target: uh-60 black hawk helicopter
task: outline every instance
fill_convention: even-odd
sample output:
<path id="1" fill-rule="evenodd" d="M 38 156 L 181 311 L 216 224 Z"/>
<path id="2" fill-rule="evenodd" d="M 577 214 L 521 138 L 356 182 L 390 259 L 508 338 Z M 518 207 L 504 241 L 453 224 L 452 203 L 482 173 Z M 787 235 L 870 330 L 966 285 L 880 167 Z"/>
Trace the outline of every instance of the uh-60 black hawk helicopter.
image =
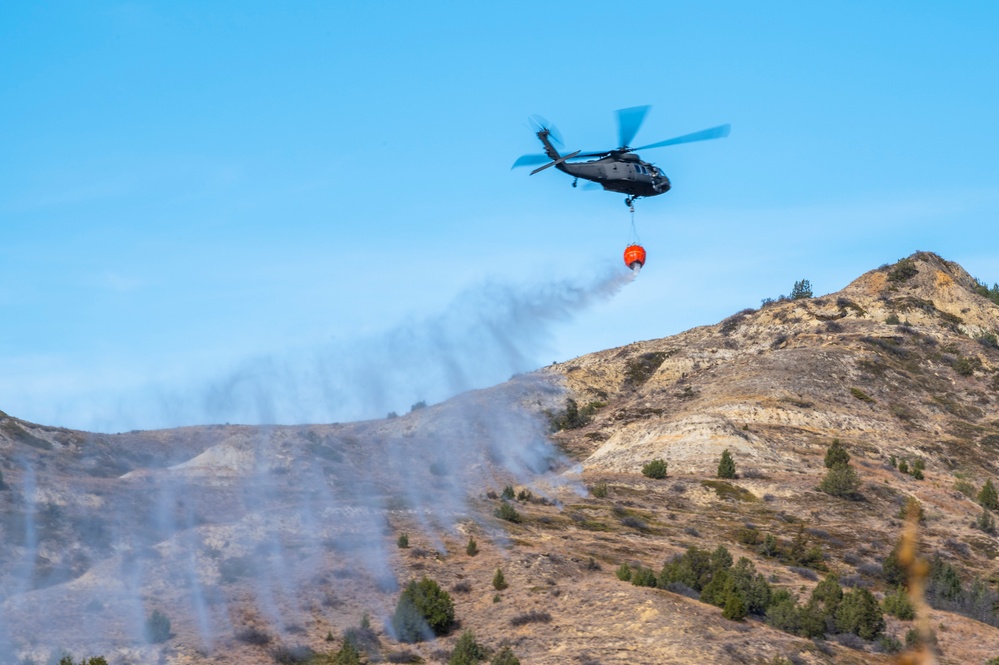
<path id="1" fill-rule="evenodd" d="M 602 186 L 604 190 L 626 194 L 625 204 L 634 211 L 633 202 L 639 198 L 657 196 L 670 190 L 671 184 L 667 176 L 656 166 L 641 159 L 635 152 L 661 147 L 725 137 L 730 134 L 730 125 L 726 124 L 639 147 L 630 147 L 631 142 L 637 133 L 650 107 L 640 106 L 617 110 L 617 116 L 620 147 L 608 151 L 584 153 L 580 150 L 567 154 L 560 154 L 553 143 L 562 143 L 556 128 L 538 116 L 532 116 L 532 126 L 545 148 L 545 154 L 534 154 L 524 155 L 517 159 L 511 168 L 540 164 L 544 164 L 533 170 L 531 176 L 552 166 L 574 177 L 572 185 L 576 187 L 578 179 L 584 179 Z M 592 161 L 575 162 L 576 159 L 588 159 Z"/>

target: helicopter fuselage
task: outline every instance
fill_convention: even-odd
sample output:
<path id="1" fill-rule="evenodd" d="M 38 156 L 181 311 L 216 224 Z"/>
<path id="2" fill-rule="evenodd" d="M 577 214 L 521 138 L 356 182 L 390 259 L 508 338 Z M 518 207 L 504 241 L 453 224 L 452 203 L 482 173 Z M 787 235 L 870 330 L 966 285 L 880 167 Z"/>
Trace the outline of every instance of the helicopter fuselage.
<path id="1" fill-rule="evenodd" d="M 668 178 L 654 165 L 643 160 L 635 153 L 623 151 L 611 151 L 606 155 L 595 160 L 580 162 L 568 162 L 568 158 L 560 155 L 549 139 L 550 133 L 548 129 L 544 128 L 536 133 L 545 148 L 546 155 L 555 162 L 555 168 L 572 176 L 600 184 L 604 190 L 627 194 L 629 206 L 634 198 L 657 196 L 670 190 L 671 184 Z"/>
<path id="2" fill-rule="evenodd" d="M 599 183 L 605 190 L 622 193 L 635 197 L 652 197 L 669 191 L 671 184 L 667 176 L 653 165 L 642 160 L 634 153 L 626 153 L 619 156 L 612 155 L 591 161 L 575 163 L 564 162 L 557 164 L 556 168 L 574 177 Z"/>

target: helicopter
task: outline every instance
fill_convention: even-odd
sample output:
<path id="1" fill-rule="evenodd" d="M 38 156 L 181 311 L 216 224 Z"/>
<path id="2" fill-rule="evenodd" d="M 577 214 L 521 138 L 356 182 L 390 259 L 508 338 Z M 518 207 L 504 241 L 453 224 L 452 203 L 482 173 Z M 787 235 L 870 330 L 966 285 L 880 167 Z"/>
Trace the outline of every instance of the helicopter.
<path id="1" fill-rule="evenodd" d="M 620 147 L 605 151 L 584 153 L 580 150 L 562 155 L 554 145 L 563 143 L 556 128 L 539 116 L 531 116 L 532 128 L 544 146 L 545 153 L 524 155 L 517 159 L 511 168 L 543 164 L 531 171 L 530 176 L 552 167 L 575 177 L 571 185 L 576 188 L 579 178 L 601 185 L 604 190 L 626 194 L 625 204 L 634 212 L 634 202 L 640 198 L 660 195 L 672 189 L 670 180 L 657 166 L 641 159 L 635 152 L 661 147 L 725 137 L 729 135 L 731 126 L 726 124 L 639 147 L 629 147 L 651 107 L 647 105 L 621 109 L 616 112 Z M 587 159 L 592 161 L 575 162 L 576 159 Z"/>

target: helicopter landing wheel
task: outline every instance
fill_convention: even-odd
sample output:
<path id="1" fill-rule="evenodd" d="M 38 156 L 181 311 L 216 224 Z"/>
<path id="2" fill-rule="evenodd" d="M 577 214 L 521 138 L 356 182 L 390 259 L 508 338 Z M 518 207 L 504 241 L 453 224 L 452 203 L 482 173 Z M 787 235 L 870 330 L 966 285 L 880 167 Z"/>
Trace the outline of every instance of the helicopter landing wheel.
<path id="1" fill-rule="evenodd" d="M 630 196 L 625 199 L 625 203 L 629 208 L 631 212 L 634 212 L 634 203 L 635 197 Z"/>
<path id="2" fill-rule="evenodd" d="M 576 179 L 574 179 L 572 183 L 572 187 L 575 188 L 577 187 L 578 179 L 577 177 Z"/>

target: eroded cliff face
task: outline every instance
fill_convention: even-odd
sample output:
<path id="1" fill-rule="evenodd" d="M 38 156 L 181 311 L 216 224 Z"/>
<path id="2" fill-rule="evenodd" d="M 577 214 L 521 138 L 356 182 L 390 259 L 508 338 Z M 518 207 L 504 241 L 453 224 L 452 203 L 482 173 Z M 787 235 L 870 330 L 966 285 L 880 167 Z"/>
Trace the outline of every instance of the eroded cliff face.
<path id="1" fill-rule="evenodd" d="M 871 645 L 818 644 L 775 630 L 755 616 L 742 624 L 725 620 L 717 608 L 668 591 L 636 587 L 616 579 L 612 571 L 623 562 L 654 568 L 691 545 L 747 557 L 775 585 L 806 597 L 817 575 L 764 555 L 741 535 L 748 525 L 787 542 L 801 532 L 824 553 L 821 566 L 851 585 L 886 591 L 880 567 L 900 534 L 899 508 L 912 496 L 924 506 L 923 553 L 939 555 L 970 577 L 992 577 L 999 541 L 972 526 L 981 509 L 957 487 L 976 487 L 996 475 L 999 446 L 999 306 L 980 294 L 966 271 L 932 254 L 922 253 L 863 275 L 837 294 L 766 305 L 675 336 L 598 352 L 401 416 L 378 421 L 287 427 L 208 426 L 105 436 L 47 427 L 0 414 L 0 655 L 43 662 L 62 648 L 80 657 L 104 652 L 112 663 L 271 663 L 301 647 L 328 654 L 366 612 L 374 629 L 370 660 L 445 662 L 461 630 L 432 642 L 401 646 L 388 629 L 400 585 L 427 574 L 453 593 L 458 621 L 490 649 L 508 643 L 525 663 L 766 663 L 781 655 L 802 663 L 888 663 Z M 933 610 L 944 662 L 978 663 L 999 653 L 999 630 L 955 613 Z M 818 492 L 826 449 L 834 438 L 845 444 L 861 482 L 858 501 Z M 144 621 L 154 609 L 171 617 L 172 633 L 163 643 L 148 643 Z M 548 413 L 558 418 L 570 398 L 579 408 L 572 427 L 548 436 Z M 506 484 L 516 491 L 516 523 L 495 517 Z M 724 449 L 734 456 L 739 476 L 722 482 L 715 475 Z M 647 479 L 639 469 L 654 457 L 668 461 L 668 477 Z M 889 460 L 925 463 L 923 481 L 899 472 Z M 912 623 L 889 619 L 889 631 L 901 639 Z M 498 591 L 490 584 L 499 567 L 510 586 Z M 478 555 L 465 553 L 470 536 L 478 542 Z M 411 547 L 397 547 L 404 532 Z"/>
<path id="2" fill-rule="evenodd" d="M 976 282 L 963 269 L 932 254 L 919 253 L 902 262 L 866 273 L 840 292 L 814 298 L 776 302 L 676 336 L 588 355 L 544 370 L 560 376 L 580 406 L 602 404 L 586 427 L 559 435 L 566 445 L 579 453 L 587 468 L 636 472 L 650 457 L 662 457 L 679 469 L 708 472 L 726 447 L 762 469 L 794 463 L 794 446 L 836 437 L 853 445 L 876 450 L 885 459 L 919 455 L 943 467 L 956 469 L 962 464 L 992 466 L 999 427 L 998 354 L 993 342 L 999 326 L 999 306 L 976 292 Z"/>

